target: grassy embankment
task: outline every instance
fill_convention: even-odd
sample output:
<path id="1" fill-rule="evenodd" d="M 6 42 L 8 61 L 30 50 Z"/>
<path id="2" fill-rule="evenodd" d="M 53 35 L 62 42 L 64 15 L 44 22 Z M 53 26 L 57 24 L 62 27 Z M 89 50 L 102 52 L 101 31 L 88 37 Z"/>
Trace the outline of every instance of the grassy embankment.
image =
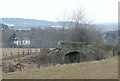
<path id="1" fill-rule="evenodd" d="M 54 67 L 54 66 L 47 67 L 39 69 L 32 70 L 30 71 L 16 72 L 3 74 L 3 79 L 117 79 L 118 77 L 118 58 L 119 57 L 115 56 L 114 57 L 107 59 L 99 61 L 86 62 L 82 63 L 77 63 L 69 64 L 59 65 Z"/>

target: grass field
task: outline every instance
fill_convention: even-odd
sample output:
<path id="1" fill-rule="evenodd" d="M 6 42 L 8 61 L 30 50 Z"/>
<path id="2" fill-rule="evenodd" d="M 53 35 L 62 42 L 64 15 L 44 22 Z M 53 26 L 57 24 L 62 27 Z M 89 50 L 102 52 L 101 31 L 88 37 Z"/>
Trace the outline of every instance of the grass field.
<path id="1" fill-rule="evenodd" d="M 40 51 L 40 48 L 31 48 L 27 49 L 29 48 L 2 48 L 2 51 L 4 55 L 3 56 L 7 54 L 7 56 L 11 56 L 11 52 L 13 55 L 17 55 L 18 54 L 18 50 L 21 55 L 23 51 L 26 53 L 29 51 L 27 50 L 31 50 L 32 52 L 36 52 L 36 50 L 37 49 L 37 51 Z"/>
<path id="2" fill-rule="evenodd" d="M 113 57 L 105 60 L 98 61 L 88 62 L 81 63 L 67 64 L 55 66 L 45 67 L 46 68 L 37 69 L 29 71 L 16 72 L 10 73 L 4 73 L 3 75 L 3 79 L 118 79 L 118 57 L 116 56 Z"/>
<path id="3" fill-rule="evenodd" d="M 19 58 L 22 57 L 23 57 L 23 50 L 24 52 L 24 56 L 27 56 L 28 54 L 28 50 L 30 54 L 39 53 L 40 53 L 42 48 L 2 48 L 2 53 L 1 51 L 0 55 L 2 55 L 3 60 L 12 60 L 18 58 L 18 51 L 19 53 Z M 53 50 L 55 48 L 50 48 L 50 50 Z M 11 54 L 12 54 L 12 55 L 11 56 Z"/>
<path id="4" fill-rule="evenodd" d="M 22 57 L 23 55 L 23 50 L 24 52 L 25 57 L 27 54 L 28 56 L 28 50 L 30 52 L 31 51 L 33 53 L 37 52 L 35 51 L 40 52 L 40 48 L 28 48 L 30 49 L 26 48 L 2 48 L 2 56 L 3 60 L 6 60 L 4 59 L 9 60 L 13 59 L 18 58 L 18 51 L 19 53 L 19 57 Z M 12 54 L 12 55 L 11 56 L 11 54 Z"/>

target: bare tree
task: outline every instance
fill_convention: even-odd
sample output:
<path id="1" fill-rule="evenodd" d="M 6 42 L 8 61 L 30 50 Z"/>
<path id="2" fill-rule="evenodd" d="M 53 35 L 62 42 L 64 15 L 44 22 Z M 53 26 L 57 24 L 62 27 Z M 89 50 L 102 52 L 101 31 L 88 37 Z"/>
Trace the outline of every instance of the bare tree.
<path id="1" fill-rule="evenodd" d="M 102 34 L 101 33 L 95 26 L 95 25 L 92 24 L 91 21 L 89 21 L 81 9 L 74 11 L 72 18 L 71 16 L 71 21 L 74 23 L 71 25 L 72 29 L 71 40 L 74 42 L 102 42 L 103 38 Z"/>

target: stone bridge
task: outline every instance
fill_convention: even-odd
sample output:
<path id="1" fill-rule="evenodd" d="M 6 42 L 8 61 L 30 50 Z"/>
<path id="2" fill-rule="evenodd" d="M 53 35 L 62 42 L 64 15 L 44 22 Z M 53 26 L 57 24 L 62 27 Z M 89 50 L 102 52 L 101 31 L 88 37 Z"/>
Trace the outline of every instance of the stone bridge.
<path id="1" fill-rule="evenodd" d="M 102 44 L 89 43 L 85 42 L 60 42 L 62 43 L 58 43 L 59 47 L 54 49 L 52 52 L 54 57 L 55 54 L 57 56 L 53 58 L 56 58 L 56 62 L 59 58 L 61 61 L 62 62 L 58 61 L 61 63 L 71 63 L 82 62 L 87 61 L 100 60 L 104 59 L 109 56 L 106 54 L 109 54 L 110 55 L 108 51 L 111 51 L 109 50 L 106 51 L 104 48 L 106 46 Z"/>
<path id="2" fill-rule="evenodd" d="M 59 43 L 59 45 L 61 49 L 61 51 L 63 54 L 64 55 L 68 53 L 78 51 L 76 52 L 81 52 L 83 50 L 92 48 L 92 47 L 91 43 L 81 42 L 73 42 L 75 43 L 71 42 L 69 43 Z"/>
<path id="3" fill-rule="evenodd" d="M 60 52 L 62 56 L 63 62 L 66 63 L 71 63 L 84 61 L 88 58 L 86 57 L 84 57 L 88 54 L 89 54 L 88 57 L 91 53 L 93 55 L 95 52 L 90 48 L 93 48 L 94 45 L 90 43 L 82 42 L 71 42 L 67 43 L 61 42 L 63 43 L 58 43 L 60 48 L 61 48 Z"/>

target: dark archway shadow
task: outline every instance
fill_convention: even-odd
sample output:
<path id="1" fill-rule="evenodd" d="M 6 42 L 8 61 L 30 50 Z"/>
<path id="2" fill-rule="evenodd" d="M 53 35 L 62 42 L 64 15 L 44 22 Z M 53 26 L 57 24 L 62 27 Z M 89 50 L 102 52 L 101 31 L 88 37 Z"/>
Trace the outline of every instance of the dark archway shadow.
<path id="1" fill-rule="evenodd" d="M 68 52 L 70 53 L 65 54 L 64 61 L 66 63 L 75 63 L 80 62 L 80 52 L 74 51 L 72 52 Z"/>

